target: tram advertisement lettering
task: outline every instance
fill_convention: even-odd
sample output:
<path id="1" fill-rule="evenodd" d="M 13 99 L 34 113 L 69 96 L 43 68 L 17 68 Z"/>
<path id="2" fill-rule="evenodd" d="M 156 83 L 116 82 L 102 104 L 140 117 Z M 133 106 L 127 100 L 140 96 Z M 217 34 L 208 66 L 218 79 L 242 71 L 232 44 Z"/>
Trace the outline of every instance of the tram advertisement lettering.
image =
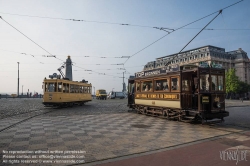
<path id="1" fill-rule="evenodd" d="M 135 72 L 135 77 L 141 77 L 153 75 L 161 74 L 161 70 L 155 70 L 153 71 L 144 71 L 136 73 Z"/>
<path id="2" fill-rule="evenodd" d="M 179 70 L 179 66 L 177 65 L 170 67 L 167 68 L 165 67 L 157 69 L 156 69 L 145 71 L 143 71 L 135 73 L 135 77 L 137 78 L 140 77 L 144 77 L 154 75 L 162 74 L 167 73 L 173 71 L 177 71 Z"/>
<path id="3" fill-rule="evenodd" d="M 158 98 L 158 95 L 156 94 L 152 94 L 151 93 L 150 98 Z"/>
<path id="4" fill-rule="evenodd" d="M 135 77 L 137 78 L 140 77 L 144 77 L 154 75 L 163 74 L 161 73 L 165 73 L 168 71 L 166 70 L 156 69 L 158 70 L 152 70 L 139 72 L 135 73 Z"/>
<path id="5" fill-rule="evenodd" d="M 143 77 L 144 76 L 144 72 L 139 72 L 135 73 L 135 75 L 136 79 L 138 77 Z"/>
<path id="6" fill-rule="evenodd" d="M 164 94 L 164 98 L 169 99 L 178 99 L 178 96 L 175 94 Z"/>
<path id="7" fill-rule="evenodd" d="M 136 94 L 136 98 L 154 98 L 169 99 L 179 99 L 179 95 L 177 94 Z"/>

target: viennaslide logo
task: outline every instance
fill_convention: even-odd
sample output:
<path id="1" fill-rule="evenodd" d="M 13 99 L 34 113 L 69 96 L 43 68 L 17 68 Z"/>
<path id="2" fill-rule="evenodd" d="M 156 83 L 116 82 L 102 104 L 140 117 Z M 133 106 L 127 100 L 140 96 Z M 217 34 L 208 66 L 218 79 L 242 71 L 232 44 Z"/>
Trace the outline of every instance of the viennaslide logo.
<path id="1" fill-rule="evenodd" d="M 220 152 L 220 156 L 221 160 L 226 161 L 234 161 L 236 162 L 236 166 L 239 162 L 249 162 L 247 157 L 249 157 L 250 158 L 249 156 L 250 152 L 250 148 L 245 146 L 239 146 L 235 147 L 229 148 L 228 149 L 221 151 Z"/>

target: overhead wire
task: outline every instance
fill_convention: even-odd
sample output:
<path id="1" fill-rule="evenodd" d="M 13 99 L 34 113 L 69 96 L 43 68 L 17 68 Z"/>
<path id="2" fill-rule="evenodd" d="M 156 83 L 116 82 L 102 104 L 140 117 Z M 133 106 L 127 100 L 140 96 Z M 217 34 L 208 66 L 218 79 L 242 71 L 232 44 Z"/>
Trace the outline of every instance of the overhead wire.
<path id="1" fill-rule="evenodd" d="M 148 28 L 161 29 L 162 27 L 151 26 L 141 25 L 136 24 L 122 23 L 113 22 L 101 21 L 87 20 L 81 19 L 77 19 L 61 18 L 52 17 L 38 16 L 24 15 L 20 14 L 16 14 L 10 13 L 0 12 L 0 13 L 9 15 L 13 15 L 27 17 L 32 17 L 46 19 L 55 19 L 69 21 L 85 22 L 95 23 L 106 24 L 118 25 L 125 26 L 131 26 L 144 28 Z M 170 27 L 169 29 L 171 29 Z"/>
<path id="2" fill-rule="evenodd" d="M 154 28 L 162 30 L 168 29 L 172 31 L 171 32 L 167 32 L 169 33 L 165 35 L 153 42 L 148 45 L 130 56 L 128 56 L 127 60 L 123 63 L 123 67 L 125 68 L 124 66 L 127 61 L 132 57 L 136 55 L 147 48 L 164 38 L 168 35 L 176 31 L 177 30 L 181 29 L 196 22 L 201 20 L 214 14 L 218 12 L 219 11 L 217 11 L 194 21 L 178 28 L 176 29 L 162 28 L 156 27 L 152 27 L 150 28 Z M 36 17 L 43 18 L 58 19 L 65 20 L 78 21 L 91 22 L 102 23 L 117 24 L 122 25 L 139 26 L 141 25 L 139 25 L 126 24 L 120 23 L 102 22 L 96 21 L 80 20 L 72 19 L 56 18 L 48 17 L 32 16 L 24 15 L 20 15 L 21 16 Z M 0 16 L 0 20 L 1 19 L 8 24 L 13 28 L 23 35 L 35 44 L 48 53 L 53 57 L 54 57 L 59 60 L 64 61 L 58 58 L 54 55 L 53 55 L 41 46 L 35 42 L 27 36 L 20 31 L 5 20 Z M 226 9 L 243 1 L 244 0 L 241 0 L 220 10 L 221 12 L 224 9 Z M 148 26 L 141 26 L 142 27 L 150 27 Z M 80 67 L 75 65 L 73 66 L 77 67 L 82 68 Z M 19 14 L 10 14 L 13 15 L 17 15 Z M 100 74 L 104 74 L 105 76 L 105 73 L 99 73 Z M 3 13 L 6 14 L 8 13 Z M 2 13 L 1 11 L 0 13 Z M 84 69 L 83 67 L 82 69 Z M 95 72 L 97 73 L 99 72 Z"/>
<path id="3" fill-rule="evenodd" d="M 49 54 L 52 55 L 52 54 L 45 49 L 30 38 L 19 30 L 5 20 L 0 16 L 1 21 L 2 20 L 10 26 L 20 33 L 32 42 L 42 49 Z M 62 61 L 64 61 L 60 59 L 55 57 L 57 59 Z"/>
<path id="4" fill-rule="evenodd" d="M 22 53 L 13 51 L 11 51 L 0 49 L 0 50 L 4 51 L 11 52 L 24 55 L 31 56 L 37 60 L 40 64 L 45 64 L 36 58 L 37 55 L 30 54 L 26 53 Z"/>
<path id="5" fill-rule="evenodd" d="M 172 33 L 187 26 L 199 21 L 212 15 L 216 13 L 221 11 L 222 10 L 226 9 L 243 1 L 244 0 L 241 0 L 237 2 L 226 7 L 222 8 L 222 9 L 207 15 L 201 18 L 187 24 L 180 27 L 176 29 L 173 30 L 175 31 L 170 32 L 167 34 L 161 37 L 148 45 L 135 53 L 130 56 L 124 63 L 124 64 L 131 58 L 147 48 L 159 41 L 167 36 Z"/>
<path id="6" fill-rule="evenodd" d="M 170 28 L 166 28 L 162 27 L 142 25 L 134 24 L 122 23 L 118 23 L 102 21 L 85 20 L 81 19 L 75 19 L 61 18 L 53 17 L 39 16 L 35 16 L 19 14 L 9 13 L 4 12 L 0 12 L 0 13 L 8 15 L 12 15 L 26 17 L 30 17 L 46 19 L 53 19 L 69 21 L 76 21 L 89 22 L 105 24 L 111 24 L 131 26 L 146 28 L 152 28 L 166 31 L 166 29 L 174 31 L 172 30 L 176 29 L 174 27 Z M 209 28 L 207 29 L 203 29 L 206 30 L 250 30 L 250 29 L 223 29 L 213 28 Z M 181 28 L 184 29 L 202 29 L 200 28 Z"/>
<path id="7" fill-rule="evenodd" d="M 65 58 L 65 55 L 43 55 L 45 54 L 41 55 L 36 55 L 28 53 L 11 51 L 9 50 L 0 49 L 0 50 L 4 51 L 11 52 L 19 54 L 30 55 L 33 57 L 35 56 L 38 57 L 52 57 L 57 56 L 55 57 L 62 56 L 60 57 L 64 56 Z M 104 59 L 109 58 L 128 58 L 128 56 L 115 57 L 101 56 L 73 56 L 75 57 L 90 58 L 100 58 Z"/>
<path id="8" fill-rule="evenodd" d="M 218 15 L 222 13 L 222 10 L 220 10 L 218 14 L 208 23 L 207 23 L 205 27 L 200 30 L 188 43 L 178 52 L 180 53 L 178 53 L 174 56 L 171 58 L 172 59 L 168 61 L 165 65 L 166 66 L 168 66 L 171 62 L 172 61 L 179 55 L 177 54 L 179 54 L 193 41 L 206 27 L 216 18 L 217 18 Z"/>
<path id="9" fill-rule="evenodd" d="M 26 35 L 12 25 L 5 20 L 0 16 L 1 21 L 2 20 L 10 26 L 20 33 L 32 42 L 42 49 L 46 52 L 52 57 L 56 58 L 57 59 L 64 62 L 64 60 L 58 58 L 54 55 L 53 55 L 48 51 L 41 46 Z M 92 70 L 92 72 L 105 75 L 107 74 L 103 73 L 96 72 Z M 81 67 L 74 65 L 76 67 L 81 68 Z M 117 65 L 119 64 L 114 64 Z M 99 63 L 98 65 L 100 65 Z M 84 69 L 83 67 L 82 69 Z"/>
<path id="10" fill-rule="evenodd" d="M 76 19 L 59 18 L 53 17 L 38 16 L 24 15 L 20 14 L 16 14 L 10 13 L 0 12 L 0 13 L 8 15 L 13 15 L 17 16 L 30 17 L 46 19 L 54 19 L 70 21 L 78 21 L 89 22 L 105 24 L 112 24 L 123 25 L 139 27 L 152 28 L 161 30 L 166 31 L 166 29 L 173 31 L 174 29 L 174 27 L 170 28 L 159 27 L 153 26 L 140 25 L 124 23 L 116 23 L 101 21 L 82 20 Z M 225 29 L 211 28 L 207 28 L 203 30 L 250 30 L 250 29 Z M 184 29 L 202 29 L 200 28 L 181 28 Z"/>

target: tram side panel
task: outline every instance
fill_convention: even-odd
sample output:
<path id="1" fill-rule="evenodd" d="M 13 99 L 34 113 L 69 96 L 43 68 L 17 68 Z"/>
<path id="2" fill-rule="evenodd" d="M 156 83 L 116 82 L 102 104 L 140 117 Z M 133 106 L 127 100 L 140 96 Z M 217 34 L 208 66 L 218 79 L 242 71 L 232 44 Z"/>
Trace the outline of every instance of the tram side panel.
<path id="1" fill-rule="evenodd" d="M 91 101 L 92 100 L 91 93 L 91 84 L 82 83 L 69 81 L 53 79 L 45 79 L 44 82 L 43 87 L 44 91 L 43 102 L 44 105 L 58 105 L 66 103 L 83 102 Z"/>
<path id="2" fill-rule="evenodd" d="M 137 105 L 141 105 L 155 107 L 163 108 L 180 109 L 181 107 L 180 101 L 178 96 L 180 95 L 178 94 L 171 94 L 165 93 L 159 94 L 155 94 L 151 93 L 153 94 L 136 94 L 135 97 L 135 104 Z M 142 97 L 143 95 L 143 99 Z"/>

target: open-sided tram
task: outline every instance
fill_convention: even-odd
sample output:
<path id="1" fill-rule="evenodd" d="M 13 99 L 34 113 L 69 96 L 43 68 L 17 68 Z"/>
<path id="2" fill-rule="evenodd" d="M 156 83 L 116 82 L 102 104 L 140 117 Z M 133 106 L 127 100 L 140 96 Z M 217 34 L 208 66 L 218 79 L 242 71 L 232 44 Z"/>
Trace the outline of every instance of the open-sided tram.
<path id="1" fill-rule="evenodd" d="M 84 103 L 92 100 L 91 92 L 92 86 L 84 81 L 79 82 L 77 81 L 73 81 L 62 79 L 46 79 L 45 77 L 43 84 L 44 93 L 43 100 L 43 104 L 46 106 L 71 106 L 75 104 L 79 104 L 80 105 L 84 104 Z"/>

